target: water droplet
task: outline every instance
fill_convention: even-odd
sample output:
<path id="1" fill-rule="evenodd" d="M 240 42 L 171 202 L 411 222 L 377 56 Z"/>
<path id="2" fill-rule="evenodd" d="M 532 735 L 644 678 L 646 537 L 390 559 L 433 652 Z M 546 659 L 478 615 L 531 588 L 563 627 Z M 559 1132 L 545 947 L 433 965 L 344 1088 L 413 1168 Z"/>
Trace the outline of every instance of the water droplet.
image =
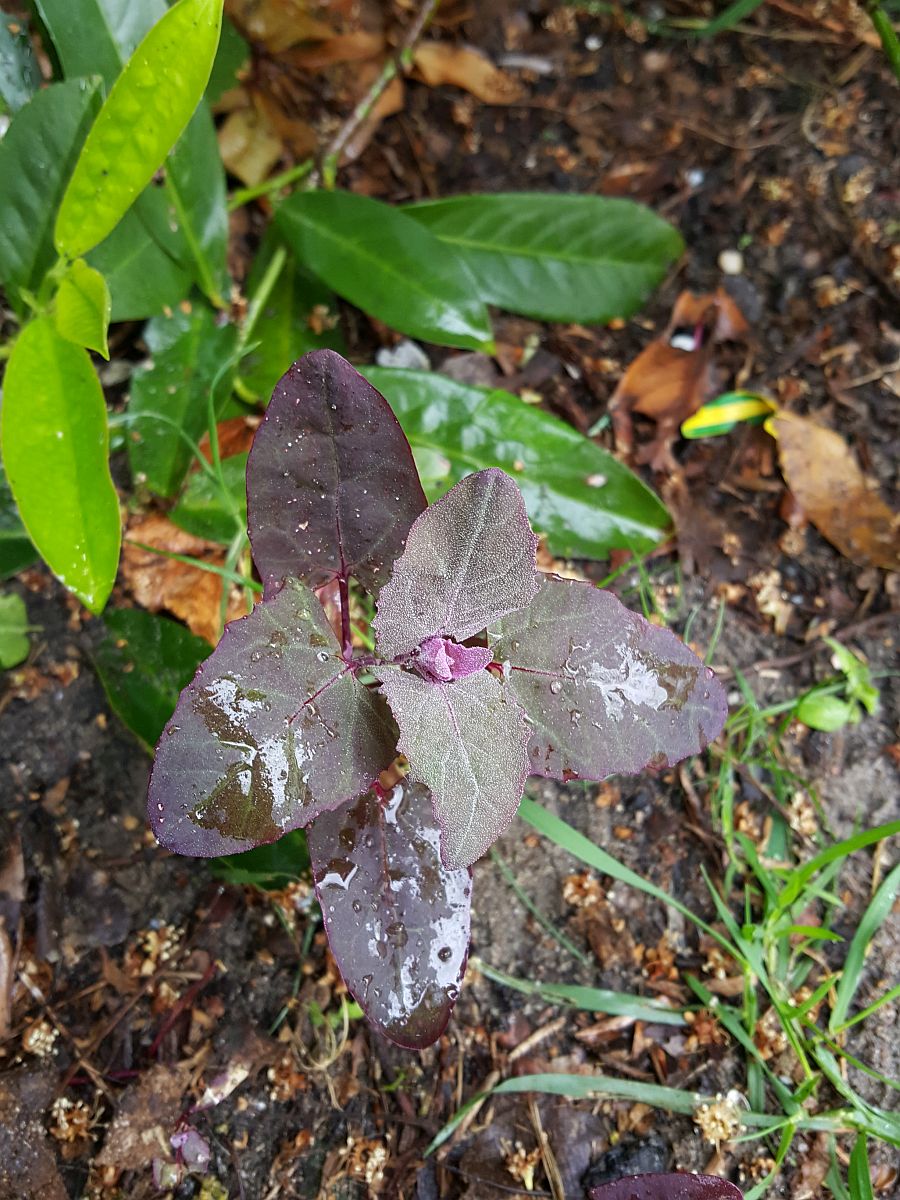
<path id="1" fill-rule="evenodd" d="M 439 959 L 443 962 L 447 962 L 452 956 L 452 949 L 448 946 L 440 948 L 437 953 Z"/>
<path id="2" fill-rule="evenodd" d="M 572 725 L 576 727 L 579 723 L 581 718 L 581 711 L 572 709 L 570 712 L 570 720 Z"/>
<path id="3" fill-rule="evenodd" d="M 446 989 L 447 998 L 452 1002 L 456 1001 L 459 995 L 459 989 L 455 986 L 451 986 Z"/>
<path id="4" fill-rule="evenodd" d="M 558 695 L 562 689 L 562 684 L 560 680 L 556 679 L 551 682 L 550 687 L 551 694 Z"/>
<path id="5" fill-rule="evenodd" d="M 323 663 L 328 661 L 329 655 L 327 651 L 321 649 L 316 656 L 318 661 Z"/>
<path id="6" fill-rule="evenodd" d="M 351 906 L 354 912 L 358 914 L 362 911 L 362 905 L 360 901 L 356 899 L 354 899 Z"/>

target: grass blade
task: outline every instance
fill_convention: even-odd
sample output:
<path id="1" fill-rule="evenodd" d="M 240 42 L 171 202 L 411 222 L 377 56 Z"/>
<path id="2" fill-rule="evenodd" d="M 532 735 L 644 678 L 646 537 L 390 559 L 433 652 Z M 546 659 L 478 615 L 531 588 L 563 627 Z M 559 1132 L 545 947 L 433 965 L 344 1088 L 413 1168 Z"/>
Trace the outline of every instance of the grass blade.
<path id="1" fill-rule="evenodd" d="M 850 944 L 836 993 L 836 998 L 829 1020 L 829 1030 L 832 1034 L 844 1027 L 851 1004 L 861 982 L 862 970 L 868 945 L 892 909 L 900 884 L 900 864 L 898 864 L 883 881 L 862 917 Z"/>

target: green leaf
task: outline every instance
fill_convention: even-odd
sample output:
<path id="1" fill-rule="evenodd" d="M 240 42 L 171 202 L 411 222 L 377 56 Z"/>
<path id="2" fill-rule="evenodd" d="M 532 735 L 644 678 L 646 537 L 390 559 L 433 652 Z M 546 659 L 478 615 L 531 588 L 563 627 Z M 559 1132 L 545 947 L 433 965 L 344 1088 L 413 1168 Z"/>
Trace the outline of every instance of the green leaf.
<path id="1" fill-rule="evenodd" d="M 900 865 L 894 867 L 879 887 L 863 915 L 853 936 L 841 974 L 829 1020 L 829 1031 L 835 1034 L 846 1021 L 851 1004 L 862 980 L 863 967 L 870 942 L 893 909 L 894 902 L 900 885 Z"/>
<path id="2" fill-rule="evenodd" d="M 630 200 L 587 195 L 509 193 L 488 195 L 467 195 L 410 206 L 402 210 L 425 226 L 464 261 L 474 277 L 480 299 L 510 311 L 549 321 L 604 322 L 636 311 L 684 249 L 679 232 L 647 208 Z"/>
<path id="3" fill-rule="evenodd" d="M 107 634 L 95 651 L 94 659 L 97 672 L 112 708 L 125 724 L 142 742 L 149 751 L 156 742 L 173 712 L 181 691 L 191 680 L 200 664 L 210 653 L 210 645 L 175 621 L 138 609 L 117 609 L 104 615 Z"/>
<path id="4" fill-rule="evenodd" d="M 60 283 L 56 298 L 55 319 L 57 332 L 67 340 L 77 345 L 98 351 L 104 358 L 109 359 L 107 335 L 111 309 L 110 293 L 103 275 L 79 258 L 70 267 Z"/>
<path id="5" fill-rule="evenodd" d="M 238 85 L 237 73 L 250 57 L 250 47 L 247 41 L 243 38 L 229 19 L 225 16 L 222 23 L 221 36 L 206 91 L 206 99 L 209 104 L 214 105 L 224 92 Z"/>
<path id="6" fill-rule="evenodd" d="M 416 220 L 375 199 L 339 191 L 295 194 L 280 206 L 275 221 L 302 265 L 308 267 L 332 289 L 365 312 L 400 331 L 436 344 L 488 350 L 493 346 L 489 317 L 470 275 L 460 259 Z"/>
<path id="7" fill-rule="evenodd" d="M 754 12 L 762 4 L 764 0 L 735 0 L 713 19 L 693 32 L 693 36 L 700 37 L 710 37 L 729 29 Z"/>
<path id="8" fill-rule="evenodd" d="M 87 261 L 105 277 L 111 294 L 111 321 L 141 320 L 161 314 L 165 308 L 173 307 L 190 291 L 191 275 L 149 236 L 145 225 L 136 208 L 128 212 L 110 235 L 88 255 Z M 164 199 L 161 193 L 150 191 L 144 193 L 139 202 L 143 212 L 145 201 L 157 202 L 164 207 Z"/>
<path id="9" fill-rule="evenodd" d="M 268 890 L 280 890 L 309 875 L 310 861 L 305 832 L 299 829 L 286 834 L 273 843 L 261 846 L 240 854 L 225 856 L 212 860 L 211 867 L 214 874 L 233 885 L 249 885 Z"/>
<path id="10" fill-rule="evenodd" d="M 650 550 L 663 539 L 671 521 L 659 499 L 629 470 L 601 448 L 558 419 L 524 403 L 508 392 L 464 385 L 437 374 L 393 368 L 366 368 L 365 375 L 388 399 L 417 455 L 427 450 L 448 460 L 449 474 L 438 482 L 424 480 L 431 501 L 469 472 L 496 465 L 511 474 L 522 491 L 533 527 L 547 535 L 551 552 L 562 557 L 606 558 L 611 548 L 629 548 L 637 552 Z"/>
<path id="11" fill-rule="evenodd" d="M 53 84 L 39 92 L 16 114 L 0 145 L 0 281 L 8 289 L 36 289 L 56 257 L 52 240 L 52 226 L 58 205 L 91 121 L 99 106 L 99 87 L 96 81 L 74 80 Z"/>
<path id="12" fill-rule="evenodd" d="M 15 113 L 28 101 L 41 84 L 41 78 L 24 22 L 19 18 L 0 12 L 0 100 L 0 111 L 4 107 L 8 112 Z"/>
<path id="13" fill-rule="evenodd" d="M 216 382 L 235 345 L 236 331 L 233 326 L 217 326 L 214 312 L 204 305 L 194 305 L 187 313 L 178 308 L 172 315 L 155 318 L 145 327 L 144 338 L 152 355 L 152 365 L 140 368 L 133 376 L 129 414 L 144 418 L 135 422 L 129 452 L 132 472 L 143 476 L 150 489 L 162 496 L 173 496 L 193 459 L 191 444 L 196 445 L 207 428 L 210 390 L 216 385 L 216 408 L 230 392 L 230 376 L 228 372 Z"/>
<path id="14" fill-rule="evenodd" d="M 182 496 L 169 515 L 175 524 L 195 536 L 228 545 L 247 526 L 246 471 L 247 453 L 241 453 L 222 460 L 221 467 L 227 494 L 223 495 L 219 482 L 205 471 L 199 471 L 189 476 Z"/>
<path id="15" fill-rule="evenodd" d="M 191 119 L 206 86 L 217 47 L 223 0 L 180 0 L 152 28 L 132 55 L 110 92 L 86 140 L 57 217 L 54 239 L 59 254 L 72 258 L 81 255 L 105 239 L 149 181 Z"/>
<path id="16" fill-rule="evenodd" d="M 853 1200 L 873 1200 L 874 1195 L 868 1159 L 866 1135 L 860 1131 L 851 1152 L 848 1174 L 848 1182 L 850 1194 Z"/>
<path id="17" fill-rule="evenodd" d="M 43 317 L 31 322 L 17 338 L 7 368 L 0 422 L 0 439 L 6 472 L 24 524 L 35 546 L 62 583 L 78 596 L 91 612 L 101 612 L 115 581 L 121 538 L 121 524 L 117 497 L 109 472 L 106 409 L 102 390 L 87 353 L 59 336 L 50 319 Z"/>
<path id="18" fill-rule="evenodd" d="M 3 468 L 0 460 L 0 580 L 9 578 L 36 561 L 38 556 L 19 517 Z"/>
<path id="19" fill-rule="evenodd" d="M 18 665 L 27 657 L 29 650 L 27 612 L 23 599 L 15 593 L 0 594 L 0 668 L 6 669 Z"/>
<path id="20" fill-rule="evenodd" d="M 836 695 L 824 693 L 815 689 L 802 696 L 795 709 L 795 717 L 809 727 L 820 731 L 833 732 L 852 722 L 856 709 L 855 704 Z"/>
<path id="21" fill-rule="evenodd" d="M 118 76 L 124 63 L 131 55 L 148 31 L 166 12 L 165 0 L 87 0 L 34 0 L 35 7 L 52 40 L 65 76 L 69 78 L 91 74 L 100 74 L 108 91 Z"/>

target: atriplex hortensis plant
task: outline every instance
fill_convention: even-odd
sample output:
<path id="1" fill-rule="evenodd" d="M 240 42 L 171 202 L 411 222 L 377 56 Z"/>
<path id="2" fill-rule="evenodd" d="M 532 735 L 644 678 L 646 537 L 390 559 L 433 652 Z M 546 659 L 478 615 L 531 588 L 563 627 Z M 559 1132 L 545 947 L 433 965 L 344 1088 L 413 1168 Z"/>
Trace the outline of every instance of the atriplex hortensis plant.
<path id="1" fill-rule="evenodd" d="M 477 471 L 428 508 L 408 444 L 385 399 L 339 355 L 324 349 L 300 359 L 280 381 L 253 444 L 247 467 L 248 531 L 265 594 L 250 615 L 231 624 L 182 696 L 157 748 L 149 795 L 149 815 L 160 842 L 185 855 L 210 856 L 239 852 L 306 825 L 317 891 L 331 945 L 349 988 L 376 1027 L 403 1046 L 424 1047 L 442 1033 L 458 993 L 467 954 L 472 865 L 511 824 L 528 774 L 592 780 L 667 765 L 700 750 L 724 724 L 725 695 L 709 669 L 676 637 L 626 610 L 612 594 L 536 570 L 535 541 L 517 485 L 499 469 Z M 376 598 L 376 653 L 358 653 L 350 642 L 349 579 Z M 377 781 L 400 753 L 410 761 L 407 778 L 387 791 Z M 320 597 L 337 613 L 333 629 Z"/>

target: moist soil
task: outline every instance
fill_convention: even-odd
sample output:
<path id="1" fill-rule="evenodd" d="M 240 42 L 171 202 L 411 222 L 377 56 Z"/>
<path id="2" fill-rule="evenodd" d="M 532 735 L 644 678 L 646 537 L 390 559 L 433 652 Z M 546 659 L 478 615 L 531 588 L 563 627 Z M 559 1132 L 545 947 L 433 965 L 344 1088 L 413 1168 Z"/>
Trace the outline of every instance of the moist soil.
<path id="1" fill-rule="evenodd" d="M 163 853 L 144 826 L 149 756 L 110 710 L 91 661 L 103 631 L 41 570 L 14 581 L 38 630 L 29 662 L 0 680 L 0 778 L 5 854 L 0 893 L 19 894 L 13 964 L 0 963 L 15 1000 L 0 1057 L 0 1098 L 5 1128 L 0 1197 L 157 1196 L 148 1162 L 212 1081 L 226 1098 L 190 1117 L 212 1148 L 209 1176 L 189 1175 L 174 1196 L 498 1200 L 513 1195 L 586 1197 L 588 1185 L 640 1170 L 711 1169 L 745 1184 L 765 1171 L 766 1143 L 711 1145 L 693 1120 L 633 1103 L 509 1095 L 483 1106 L 441 1154 L 424 1159 L 426 1145 L 463 1102 L 494 1081 L 525 1072 L 599 1072 L 716 1095 L 746 1087 L 743 1057 L 726 1038 L 575 1011 L 516 993 L 471 966 L 448 1032 L 421 1054 L 391 1046 L 356 1019 L 340 1023 L 342 988 L 307 884 L 273 894 L 222 882 L 206 863 Z M 878 49 L 848 30 L 850 5 L 832 4 L 819 24 L 783 5 L 763 6 L 746 28 L 708 42 L 648 35 L 639 20 L 505 2 L 471 9 L 440 32 L 479 47 L 523 83 L 517 104 L 485 106 L 457 89 L 408 84 L 404 112 L 384 123 L 361 158 L 344 171 L 343 185 L 397 202 L 468 191 L 541 190 L 625 195 L 647 202 L 683 231 L 687 254 L 636 319 L 615 328 L 549 326 L 497 315 L 500 346 L 538 346 L 528 364 L 502 380 L 586 432 L 602 418 L 622 370 L 665 325 L 678 292 L 728 289 L 752 327 L 747 345 L 722 350 L 722 381 L 761 389 L 841 432 L 887 495 L 898 463 L 897 262 L 887 243 L 896 230 L 896 86 Z M 749 428 L 713 442 L 675 443 L 676 472 L 646 476 L 674 505 L 679 539 L 648 563 L 651 593 L 674 627 L 705 652 L 724 613 L 712 657 L 734 695 L 740 671 L 762 704 L 787 699 L 833 672 L 816 628 L 834 631 L 877 670 L 896 666 L 896 578 L 849 562 L 809 525 L 796 525 L 766 434 Z M 684 971 L 715 981 L 717 968 L 694 928 L 671 909 L 578 864 L 517 820 L 497 848 L 522 889 L 587 958 L 579 962 L 527 912 L 491 856 L 475 867 L 472 956 L 489 968 L 531 981 L 569 982 L 688 1002 Z M 707 758 L 685 769 L 585 786 L 531 780 L 529 794 L 674 897 L 714 920 L 700 868 L 720 879 L 724 850 L 710 820 Z M 790 726 L 780 753 L 821 807 L 795 836 L 797 853 L 813 854 L 815 830 L 839 837 L 899 816 L 897 682 L 884 678 L 879 713 L 832 735 Z M 896 1007 L 888 1006 L 855 1030 L 851 1053 L 900 1079 Z M 891 915 L 875 939 L 858 1000 L 867 1004 L 898 977 L 900 917 Z M 798 1138 L 772 1196 L 819 1195 L 823 1146 Z M 869 895 L 874 857 L 863 851 L 844 870 L 837 933 L 850 936 Z M 737 802 L 752 833 L 772 812 L 764 774 L 740 775 Z M 491 361 L 426 347 L 434 366 L 483 383 L 500 374 Z M 389 335 L 350 311 L 343 319 L 355 358 L 365 362 Z M 895 1195 L 897 1153 L 871 1145 L 874 1178 Z M 857 1071 L 852 1083 L 868 1100 L 893 1109 L 898 1093 Z M 540 1130 L 558 1164 L 563 1192 L 553 1192 L 538 1151 Z M 640 607 L 638 575 L 626 572 L 613 585 L 628 605 Z M 9 872 L 21 844 L 24 886 Z M 600 579 L 609 564 L 575 565 Z M 609 423 L 595 436 L 612 447 Z"/>

